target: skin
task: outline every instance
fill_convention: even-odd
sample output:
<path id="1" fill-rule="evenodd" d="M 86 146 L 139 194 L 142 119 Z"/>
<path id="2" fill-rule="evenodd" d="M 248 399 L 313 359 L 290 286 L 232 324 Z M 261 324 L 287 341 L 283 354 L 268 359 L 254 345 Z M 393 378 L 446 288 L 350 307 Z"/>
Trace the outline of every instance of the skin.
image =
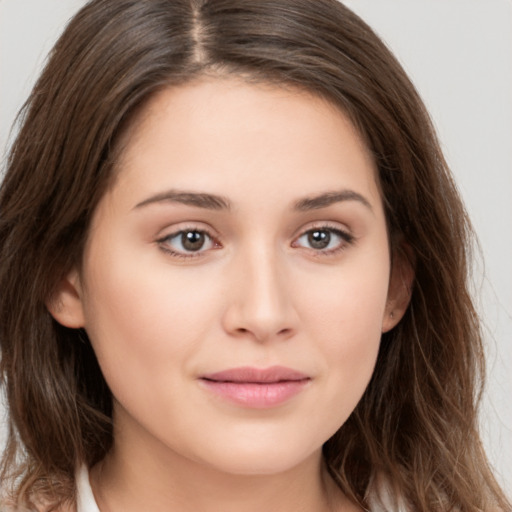
<path id="1" fill-rule="evenodd" d="M 401 269 L 391 269 L 385 218 L 374 163 L 360 137 L 345 115 L 326 101 L 294 89 L 248 84 L 236 78 L 205 78 L 183 86 L 167 89 L 154 96 L 126 135 L 116 178 L 95 212 L 80 272 L 74 270 L 62 283 L 51 310 L 56 319 L 69 327 L 85 327 L 114 397 L 114 449 L 91 473 L 92 487 L 101 511 L 290 511 L 357 510 L 333 484 L 322 465 L 321 446 L 343 424 L 357 404 L 372 375 L 382 332 L 391 329 L 400 319 L 409 301 Z M 201 375 L 241 366 L 264 368 L 279 364 L 305 373 L 310 379 L 301 392 L 277 407 L 251 408 L 227 401 L 206 389 Z M 185 251 L 181 231 L 207 233 L 199 250 Z M 197 196 L 180 195 L 169 198 L 169 192 L 220 196 L 224 205 L 197 204 Z M 325 249 L 312 244 L 314 230 L 331 240 Z"/>

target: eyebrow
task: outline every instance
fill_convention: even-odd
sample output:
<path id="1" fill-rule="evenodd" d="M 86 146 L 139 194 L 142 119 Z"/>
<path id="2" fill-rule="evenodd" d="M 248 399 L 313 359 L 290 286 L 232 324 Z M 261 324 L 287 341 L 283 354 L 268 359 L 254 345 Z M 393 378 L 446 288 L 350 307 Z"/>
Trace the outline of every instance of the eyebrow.
<path id="1" fill-rule="evenodd" d="M 355 201 L 359 202 L 373 212 L 373 209 L 369 201 L 362 195 L 352 190 L 345 189 L 340 191 L 333 191 L 324 193 L 311 197 L 307 197 L 296 202 L 293 209 L 300 211 L 307 211 L 325 208 L 339 202 L 350 201 Z"/>
<path id="2" fill-rule="evenodd" d="M 156 194 L 142 201 L 135 206 L 134 209 L 142 208 L 149 205 L 161 203 L 178 203 L 201 208 L 213 210 L 229 210 L 231 207 L 231 203 L 227 198 L 217 195 L 206 193 L 171 190 Z M 333 191 L 327 192 L 314 196 L 301 199 L 294 204 L 294 209 L 303 212 L 325 208 L 339 202 L 350 201 L 358 201 L 373 212 L 373 209 L 369 201 L 362 195 L 352 190 Z"/>
<path id="3" fill-rule="evenodd" d="M 134 209 L 140 208 L 157 203 L 179 203 L 206 209 L 215 210 L 230 210 L 230 201 L 221 196 L 205 193 L 170 190 L 157 194 L 146 199 L 136 205 Z"/>

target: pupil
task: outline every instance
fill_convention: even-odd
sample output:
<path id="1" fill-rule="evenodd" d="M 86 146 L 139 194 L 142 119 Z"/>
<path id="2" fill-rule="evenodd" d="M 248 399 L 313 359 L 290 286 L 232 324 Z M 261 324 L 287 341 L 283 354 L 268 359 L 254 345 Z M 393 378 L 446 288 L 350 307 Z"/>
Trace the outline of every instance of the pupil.
<path id="1" fill-rule="evenodd" d="M 205 234 L 195 231 L 191 231 L 183 233 L 182 238 L 182 242 L 183 246 L 186 250 L 195 251 L 201 249 L 204 244 L 205 240 Z"/>
<path id="2" fill-rule="evenodd" d="M 313 231 L 309 233 L 308 237 L 308 241 L 311 247 L 317 249 L 324 249 L 329 245 L 331 236 L 328 231 L 323 231 L 317 230 L 319 231 Z"/>

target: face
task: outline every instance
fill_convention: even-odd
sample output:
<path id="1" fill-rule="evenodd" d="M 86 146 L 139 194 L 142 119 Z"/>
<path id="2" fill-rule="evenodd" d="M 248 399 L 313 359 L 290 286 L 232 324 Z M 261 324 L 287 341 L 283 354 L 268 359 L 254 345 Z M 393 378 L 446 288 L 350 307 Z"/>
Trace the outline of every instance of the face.
<path id="1" fill-rule="evenodd" d="M 114 421 L 118 445 L 135 443 L 158 458 L 178 456 L 230 472 L 266 474 L 290 468 L 321 450 L 321 445 L 348 419 L 372 376 L 382 331 L 391 328 L 401 314 L 390 291 L 390 259 L 385 219 L 373 161 L 353 126 L 340 111 L 322 99 L 295 90 L 243 83 L 235 79 L 206 79 L 166 90 L 153 98 L 127 136 L 115 183 L 101 201 L 94 216 L 80 274 L 71 273 L 54 314 L 64 325 L 85 327 L 115 400 Z"/>

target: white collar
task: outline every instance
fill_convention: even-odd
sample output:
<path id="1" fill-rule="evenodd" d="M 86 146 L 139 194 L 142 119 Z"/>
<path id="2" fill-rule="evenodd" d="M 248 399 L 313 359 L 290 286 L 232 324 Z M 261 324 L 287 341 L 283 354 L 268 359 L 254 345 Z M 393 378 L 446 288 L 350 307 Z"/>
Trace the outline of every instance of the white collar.
<path id="1" fill-rule="evenodd" d="M 76 477 L 77 499 L 77 512 L 100 512 L 95 500 L 90 483 L 88 468 L 83 464 L 77 472 Z"/>
<path id="2" fill-rule="evenodd" d="M 371 486 L 372 489 L 369 494 L 368 499 L 371 512 L 388 512 L 394 510 L 397 512 L 406 512 L 407 510 L 403 503 L 394 503 L 387 485 L 380 479 L 374 479 Z M 86 466 L 82 464 L 76 475 L 77 499 L 77 512 L 100 512 L 94 497 L 90 483 L 88 470 Z"/>

